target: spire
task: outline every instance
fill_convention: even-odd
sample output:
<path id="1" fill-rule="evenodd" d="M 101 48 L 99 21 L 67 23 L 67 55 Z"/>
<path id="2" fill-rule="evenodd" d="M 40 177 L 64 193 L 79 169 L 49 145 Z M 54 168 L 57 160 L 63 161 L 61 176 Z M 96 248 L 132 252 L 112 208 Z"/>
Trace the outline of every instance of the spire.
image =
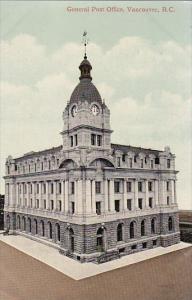
<path id="1" fill-rule="evenodd" d="M 92 80 L 91 73 L 91 71 L 92 67 L 90 63 L 87 59 L 87 52 L 86 54 L 88 41 L 87 34 L 87 33 L 85 30 L 83 34 L 84 51 L 84 59 L 81 63 L 79 67 L 79 68 L 81 72 L 81 76 L 78 78 L 81 80 L 87 78 L 85 79 L 89 79 Z"/>

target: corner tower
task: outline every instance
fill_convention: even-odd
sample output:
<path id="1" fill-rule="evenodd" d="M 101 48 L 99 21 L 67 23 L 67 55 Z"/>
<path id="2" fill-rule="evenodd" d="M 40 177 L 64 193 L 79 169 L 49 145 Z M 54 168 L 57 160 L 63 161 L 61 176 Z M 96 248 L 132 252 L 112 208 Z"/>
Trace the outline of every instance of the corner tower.
<path id="1" fill-rule="evenodd" d="M 64 128 L 62 132 L 63 142 L 63 152 L 70 152 L 76 150 L 86 150 L 89 152 L 102 152 L 102 154 L 107 151 L 108 153 L 111 148 L 111 139 L 110 137 L 112 132 L 110 128 L 110 112 L 104 101 L 102 101 L 100 94 L 95 86 L 92 82 L 91 72 L 92 68 L 91 64 L 87 58 L 87 55 L 85 54 L 84 58 L 79 67 L 80 71 L 79 84 L 75 88 L 71 95 L 70 100 L 67 105 L 63 113 Z"/>

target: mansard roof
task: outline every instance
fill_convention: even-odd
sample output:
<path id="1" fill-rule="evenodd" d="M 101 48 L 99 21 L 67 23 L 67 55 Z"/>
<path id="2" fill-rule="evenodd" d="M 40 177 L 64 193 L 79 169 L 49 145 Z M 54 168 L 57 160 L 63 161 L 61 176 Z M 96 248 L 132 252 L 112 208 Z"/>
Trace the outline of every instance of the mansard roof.
<path id="1" fill-rule="evenodd" d="M 147 155 L 152 154 L 156 156 L 157 156 L 161 153 L 163 152 L 163 151 L 151 149 L 149 148 L 144 148 L 127 145 L 113 144 L 111 144 L 111 148 L 115 151 L 120 151 L 126 154 L 128 152 L 132 152 L 136 155 L 140 154 L 138 153 L 143 153 Z"/>
<path id="2" fill-rule="evenodd" d="M 62 145 L 59 146 L 55 147 L 54 147 L 40 151 L 32 151 L 23 155 L 23 156 L 16 158 L 15 161 L 19 161 L 24 159 L 28 159 L 40 156 L 42 155 L 53 154 L 57 153 L 62 150 Z"/>

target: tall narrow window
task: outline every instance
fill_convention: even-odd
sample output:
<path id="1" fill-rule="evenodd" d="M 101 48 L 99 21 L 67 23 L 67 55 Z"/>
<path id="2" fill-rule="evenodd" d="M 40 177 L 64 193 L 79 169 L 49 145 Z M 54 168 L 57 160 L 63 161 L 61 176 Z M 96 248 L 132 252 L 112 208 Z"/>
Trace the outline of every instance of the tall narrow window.
<path id="1" fill-rule="evenodd" d="M 131 211 L 132 209 L 132 199 L 127 199 L 127 209 Z"/>
<path id="2" fill-rule="evenodd" d="M 167 205 L 171 204 L 170 203 L 170 199 L 168 195 L 167 197 Z"/>
<path id="3" fill-rule="evenodd" d="M 129 158 L 129 167 L 132 168 L 133 162 L 132 158 Z"/>
<path id="4" fill-rule="evenodd" d="M 116 212 L 120 212 L 120 200 L 115 200 L 115 210 Z"/>
<path id="5" fill-rule="evenodd" d="M 100 181 L 96 181 L 95 184 L 95 190 L 96 194 L 100 194 L 101 192 L 101 182 Z"/>
<path id="6" fill-rule="evenodd" d="M 166 184 L 167 190 L 168 192 L 169 190 L 169 182 L 168 180 Z"/>
<path id="7" fill-rule="evenodd" d="M 91 145 L 96 145 L 96 135 L 95 134 L 91 134 Z"/>
<path id="8" fill-rule="evenodd" d="M 144 199 L 140 198 L 138 200 L 138 205 L 141 210 L 143 207 L 143 200 Z"/>
<path id="9" fill-rule="evenodd" d="M 142 220 L 141 225 L 141 236 L 145 236 L 145 220 Z"/>
<path id="10" fill-rule="evenodd" d="M 62 186 L 61 187 L 61 182 L 59 182 L 58 185 L 58 193 L 61 194 L 61 190 Z"/>
<path id="11" fill-rule="evenodd" d="M 122 229 L 123 225 L 122 224 L 118 224 L 117 229 L 117 241 L 122 241 L 123 239 L 123 227 Z"/>
<path id="12" fill-rule="evenodd" d="M 75 194 L 75 182 L 71 182 L 71 194 Z"/>
<path id="13" fill-rule="evenodd" d="M 70 144 L 72 148 L 73 146 L 73 136 L 70 136 Z"/>
<path id="14" fill-rule="evenodd" d="M 149 207 L 152 208 L 153 206 L 153 198 L 151 197 L 149 197 Z"/>
<path id="15" fill-rule="evenodd" d="M 134 238 L 135 236 L 135 223 L 133 220 L 130 224 L 130 239 Z"/>
<path id="16" fill-rule="evenodd" d="M 155 221 L 154 217 L 151 221 L 151 233 L 154 234 L 155 232 Z"/>
<path id="17" fill-rule="evenodd" d="M 102 202 L 98 201 L 96 203 L 96 214 L 99 215 L 101 214 L 101 203 Z"/>
<path id="18" fill-rule="evenodd" d="M 62 209 L 62 203 L 60 199 L 58 202 L 58 210 L 61 211 Z"/>
<path id="19" fill-rule="evenodd" d="M 117 157 L 117 167 L 120 167 L 121 165 L 121 158 L 119 157 Z"/>
<path id="20" fill-rule="evenodd" d="M 50 202 L 50 207 L 52 211 L 54 208 L 54 201 L 52 199 Z"/>
<path id="21" fill-rule="evenodd" d="M 167 159 L 167 168 L 170 168 L 171 165 L 170 164 L 171 160 L 170 162 L 170 159 Z"/>
<path id="22" fill-rule="evenodd" d="M 141 159 L 141 168 L 143 168 L 144 164 L 143 163 L 143 159 Z"/>
<path id="23" fill-rule="evenodd" d="M 173 229 L 173 221 L 172 217 L 169 217 L 168 222 L 168 227 L 169 231 L 172 231 Z"/>
<path id="24" fill-rule="evenodd" d="M 101 135 L 97 135 L 97 145 L 100 146 L 102 145 L 102 136 Z"/>
<path id="25" fill-rule="evenodd" d="M 72 201 L 71 204 L 71 213 L 74 214 L 75 212 L 75 202 Z"/>
<path id="26" fill-rule="evenodd" d="M 142 192 L 142 182 L 139 181 L 138 184 L 138 191 L 141 192 Z"/>
<path id="27" fill-rule="evenodd" d="M 44 209 L 46 209 L 46 200 L 44 200 Z"/>
<path id="28" fill-rule="evenodd" d="M 41 169 L 43 172 L 43 161 L 41 164 Z"/>
<path id="29" fill-rule="evenodd" d="M 74 137 L 75 139 L 75 146 L 79 145 L 78 144 L 78 137 L 76 133 Z"/>
<path id="30" fill-rule="evenodd" d="M 151 161 L 151 169 L 153 169 L 154 165 L 154 161 L 152 159 Z"/>
<path id="31" fill-rule="evenodd" d="M 51 194 L 55 193 L 54 192 L 54 186 L 52 182 L 51 184 Z"/>
<path id="32" fill-rule="evenodd" d="M 127 183 L 127 192 L 131 192 L 132 190 L 132 183 L 133 182 L 129 181 Z"/>
<path id="33" fill-rule="evenodd" d="M 119 193 L 120 191 L 120 182 L 119 181 L 115 181 L 114 184 L 114 189 L 115 193 Z"/>

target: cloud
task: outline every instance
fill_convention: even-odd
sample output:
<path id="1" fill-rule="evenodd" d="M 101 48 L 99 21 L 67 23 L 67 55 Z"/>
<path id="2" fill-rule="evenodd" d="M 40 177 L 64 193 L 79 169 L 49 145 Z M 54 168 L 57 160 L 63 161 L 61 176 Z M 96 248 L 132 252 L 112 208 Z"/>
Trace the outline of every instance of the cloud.
<path id="1" fill-rule="evenodd" d="M 191 160 L 191 145 L 189 141 L 191 137 L 191 101 L 190 97 L 191 75 L 190 67 L 191 55 L 191 46 L 187 45 L 182 47 L 177 43 L 172 41 L 157 43 L 138 37 L 123 37 L 112 48 L 105 50 L 99 45 L 90 42 L 88 49 L 88 57 L 93 67 L 92 74 L 94 82 L 111 111 L 111 126 L 114 131 L 111 141 L 161 149 L 166 145 L 170 145 L 172 150 L 177 156 L 177 166 L 180 171 L 179 178 L 179 195 L 182 196 L 182 187 L 185 186 L 185 196 L 187 202 L 181 201 L 183 207 L 188 206 L 191 200 L 190 179 L 191 170 L 189 161 Z M 58 49 L 51 52 L 33 36 L 21 34 L 10 40 L 1 41 L 1 59 L 2 63 L 1 80 L 1 121 L 2 143 L 1 154 L 3 162 L 9 154 L 17 156 L 32 150 L 38 150 L 63 143 L 59 134 L 62 128 L 62 113 L 69 98 L 78 81 L 79 73 L 78 67 L 83 57 L 83 52 L 78 44 L 69 42 L 64 44 Z M 4 170 L 4 161 L 0 168 Z M 182 158 L 189 157 L 186 161 Z"/>

